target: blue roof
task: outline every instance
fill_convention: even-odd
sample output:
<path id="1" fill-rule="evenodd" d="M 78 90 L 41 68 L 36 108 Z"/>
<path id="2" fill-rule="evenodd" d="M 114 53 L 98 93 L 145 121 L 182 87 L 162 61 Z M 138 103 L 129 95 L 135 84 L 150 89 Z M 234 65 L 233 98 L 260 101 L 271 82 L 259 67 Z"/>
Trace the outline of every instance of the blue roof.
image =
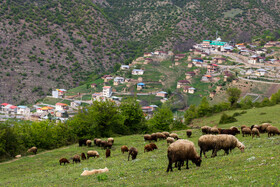
<path id="1" fill-rule="evenodd" d="M 144 86 L 146 84 L 142 83 L 139 83 L 136 85 L 140 86 Z"/>
<path id="2" fill-rule="evenodd" d="M 27 106 L 23 106 L 22 105 L 18 106 L 18 108 L 27 108 Z"/>

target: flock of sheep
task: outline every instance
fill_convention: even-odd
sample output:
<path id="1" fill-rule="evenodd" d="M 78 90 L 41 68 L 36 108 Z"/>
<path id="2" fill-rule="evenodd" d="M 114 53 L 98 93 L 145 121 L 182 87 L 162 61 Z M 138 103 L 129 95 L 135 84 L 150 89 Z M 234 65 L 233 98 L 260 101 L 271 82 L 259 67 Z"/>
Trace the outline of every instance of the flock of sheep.
<path id="1" fill-rule="evenodd" d="M 169 163 L 168 162 L 167 172 L 172 171 L 172 165 L 174 162 L 176 167 L 180 170 L 186 160 L 186 169 L 189 169 L 188 164 L 189 160 L 198 166 L 200 166 L 202 161 L 202 153 L 207 159 L 206 152 L 212 150 L 211 158 L 217 156 L 217 152 L 220 150 L 224 150 L 224 154 L 228 154 L 236 147 L 242 151 L 240 152 L 244 152 L 245 146 L 234 136 L 241 133 L 237 127 L 232 127 L 228 129 L 223 129 L 215 127 L 202 126 L 201 129 L 203 135 L 198 139 L 198 145 L 200 148 L 200 156 L 196 151 L 194 143 L 188 140 L 179 138 L 178 134 L 166 132 L 159 132 L 151 134 L 144 134 L 144 140 L 151 142 L 144 146 L 144 153 L 152 151 L 158 148 L 155 143 L 159 140 L 166 140 L 168 146 L 167 155 Z M 260 137 L 260 133 L 268 132 L 268 137 L 275 134 L 280 135 L 279 129 L 273 126 L 268 123 L 264 123 L 261 125 L 253 125 L 250 127 L 243 125 L 241 127 L 242 136 L 252 136 L 253 139 L 255 136 Z M 106 158 L 110 157 L 111 153 L 110 149 L 111 149 L 114 143 L 114 138 L 108 138 L 107 141 L 95 138 L 93 142 L 96 146 L 106 149 Z M 88 154 L 83 153 L 75 155 L 72 159 L 74 164 L 82 161 L 81 160 L 89 159 L 91 157 L 95 157 L 99 158 L 99 154 L 96 150 L 91 150 L 86 153 Z M 131 155 L 132 160 L 136 159 L 138 152 L 137 148 L 133 147 L 129 148 L 124 144 L 121 148 L 122 155 L 123 154 L 128 151 L 128 162 Z M 79 147 L 84 145 L 90 147 L 92 146 L 92 140 L 84 139 L 79 140 Z M 60 165 L 63 164 L 70 163 L 68 159 L 62 157 L 59 161 Z M 32 147 L 27 151 L 30 152 L 37 153 L 37 147 Z M 192 130 L 188 129 L 186 132 L 187 137 L 190 138 L 192 134 Z"/>

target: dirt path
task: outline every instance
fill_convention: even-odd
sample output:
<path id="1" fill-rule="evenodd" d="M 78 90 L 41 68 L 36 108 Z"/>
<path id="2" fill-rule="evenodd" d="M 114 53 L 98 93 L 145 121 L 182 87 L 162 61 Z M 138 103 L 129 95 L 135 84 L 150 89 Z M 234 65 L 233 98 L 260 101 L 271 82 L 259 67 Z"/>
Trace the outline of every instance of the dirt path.
<path id="1" fill-rule="evenodd" d="M 56 149 L 52 149 L 54 150 L 50 150 L 39 153 L 35 155 L 29 155 L 26 157 L 35 157 L 35 156 L 47 153 L 52 152 L 55 150 L 58 150 Z M 25 158 L 23 157 L 22 157 L 18 159 L 13 159 L 5 162 L 1 162 L 0 165 L 5 164 L 11 163 L 21 159 L 21 158 Z M 66 146 L 68 147 L 58 148 L 61 150 L 69 148 L 71 146 Z"/>

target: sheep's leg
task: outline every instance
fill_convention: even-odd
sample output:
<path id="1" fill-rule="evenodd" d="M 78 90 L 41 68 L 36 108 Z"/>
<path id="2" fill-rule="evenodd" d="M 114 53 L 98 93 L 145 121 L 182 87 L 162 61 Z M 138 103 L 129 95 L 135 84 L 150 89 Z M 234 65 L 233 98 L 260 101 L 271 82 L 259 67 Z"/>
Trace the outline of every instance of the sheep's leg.
<path id="1" fill-rule="evenodd" d="M 200 157 L 202 157 L 202 149 L 200 149 Z"/>
<path id="2" fill-rule="evenodd" d="M 177 168 L 177 162 L 176 160 L 175 165 L 174 167 Z"/>
<path id="3" fill-rule="evenodd" d="M 186 169 L 189 169 L 188 164 L 188 160 L 187 158 L 186 165 Z"/>
<path id="4" fill-rule="evenodd" d="M 178 170 L 181 170 L 181 161 L 179 161 L 178 168 Z"/>
<path id="5" fill-rule="evenodd" d="M 206 158 L 207 158 L 206 153 L 206 151 L 203 151 L 203 153 L 205 157 Z"/>
<path id="6" fill-rule="evenodd" d="M 169 172 L 169 169 L 172 173 L 173 172 L 172 165 L 172 161 L 169 157 L 169 162 L 168 167 L 166 172 Z"/>

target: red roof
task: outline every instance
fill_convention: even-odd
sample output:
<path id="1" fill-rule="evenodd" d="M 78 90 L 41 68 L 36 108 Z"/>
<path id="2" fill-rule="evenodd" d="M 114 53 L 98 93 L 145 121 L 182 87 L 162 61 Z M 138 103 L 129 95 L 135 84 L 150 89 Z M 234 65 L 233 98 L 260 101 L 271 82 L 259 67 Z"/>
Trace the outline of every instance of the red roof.
<path id="1" fill-rule="evenodd" d="M 18 107 L 13 105 L 9 107 L 11 108 L 9 109 L 16 109 Z"/>
<path id="2" fill-rule="evenodd" d="M 219 66 L 216 64 L 212 64 L 212 66 Z"/>
<path id="3" fill-rule="evenodd" d="M 10 104 L 7 103 L 3 103 L 0 105 L 6 106 Z"/>
<path id="4" fill-rule="evenodd" d="M 67 106 L 67 104 L 63 103 L 56 103 L 56 105 L 63 106 Z"/>
<path id="5" fill-rule="evenodd" d="M 206 75 L 204 76 L 210 78 L 212 76 L 210 75 Z"/>

